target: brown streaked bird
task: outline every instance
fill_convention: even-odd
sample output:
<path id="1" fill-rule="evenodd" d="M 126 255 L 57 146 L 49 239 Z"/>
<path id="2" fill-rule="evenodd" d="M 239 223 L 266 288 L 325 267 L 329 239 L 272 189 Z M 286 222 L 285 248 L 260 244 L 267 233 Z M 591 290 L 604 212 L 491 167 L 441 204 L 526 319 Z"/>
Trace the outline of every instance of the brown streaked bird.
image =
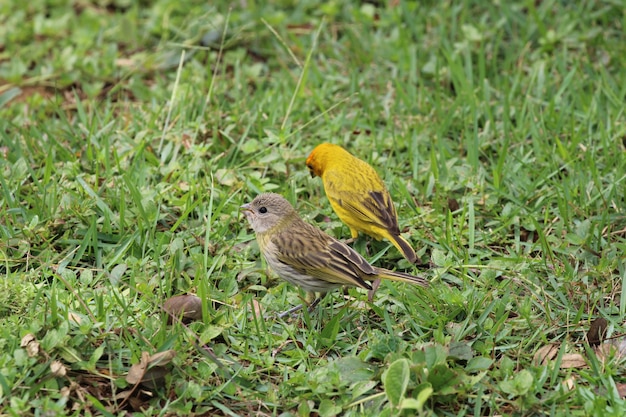
<path id="1" fill-rule="evenodd" d="M 259 194 L 252 202 L 241 206 L 244 214 L 255 233 L 260 250 L 270 267 L 283 279 L 307 291 L 307 301 L 312 309 L 322 297 L 315 299 L 315 293 L 325 294 L 335 288 L 345 285 L 371 290 L 370 282 L 380 278 L 420 285 L 425 287 L 429 284 L 425 279 L 404 273 L 373 266 L 348 245 L 328 235 L 318 228 L 302 220 L 289 202 L 280 195 L 272 193 Z M 280 315 L 290 314 L 303 306 L 298 306 Z"/>
<path id="2" fill-rule="evenodd" d="M 322 143 L 312 150 L 306 161 L 307 166 L 312 177 L 319 176 L 322 180 L 325 192 L 333 209 L 338 216 L 350 229 L 352 238 L 356 238 L 361 231 L 377 240 L 387 239 L 398 249 L 409 262 L 413 263 L 417 262 L 417 256 L 411 245 L 400 235 L 396 211 L 389 192 L 382 180 L 373 168 L 366 162 L 354 156 L 340 146 L 328 143 Z"/>

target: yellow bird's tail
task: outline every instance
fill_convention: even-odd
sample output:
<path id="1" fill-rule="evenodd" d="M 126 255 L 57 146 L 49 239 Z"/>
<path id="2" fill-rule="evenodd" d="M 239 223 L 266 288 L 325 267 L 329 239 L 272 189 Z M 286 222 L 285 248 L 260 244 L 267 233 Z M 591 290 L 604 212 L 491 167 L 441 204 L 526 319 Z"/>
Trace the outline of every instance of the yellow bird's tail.
<path id="1" fill-rule="evenodd" d="M 404 238 L 399 235 L 391 235 L 387 237 L 392 243 L 404 256 L 410 263 L 415 263 L 417 260 L 417 256 L 415 252 L 411 246 Z"/>

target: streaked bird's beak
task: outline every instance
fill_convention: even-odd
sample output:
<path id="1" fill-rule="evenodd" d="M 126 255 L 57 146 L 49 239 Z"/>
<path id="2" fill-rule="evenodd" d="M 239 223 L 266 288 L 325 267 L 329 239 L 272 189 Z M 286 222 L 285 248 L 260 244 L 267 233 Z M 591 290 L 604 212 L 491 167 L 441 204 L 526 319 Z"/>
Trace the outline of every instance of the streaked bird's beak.
<path id="1" fill-rule="evenodd" d="M 240 206 L 240 208 L 243 213 L 245 217 L 249 219 L 250 217 L 253 213 L 253 211 L 249 203 L 248 203 Z"/>
<path id="2" fill-rule="evenodd" d="M 254 212 L 251 207 L 249 203 L 240 206 L 241 211 L 248 223 L 252 223 L 254 216 Z"/>

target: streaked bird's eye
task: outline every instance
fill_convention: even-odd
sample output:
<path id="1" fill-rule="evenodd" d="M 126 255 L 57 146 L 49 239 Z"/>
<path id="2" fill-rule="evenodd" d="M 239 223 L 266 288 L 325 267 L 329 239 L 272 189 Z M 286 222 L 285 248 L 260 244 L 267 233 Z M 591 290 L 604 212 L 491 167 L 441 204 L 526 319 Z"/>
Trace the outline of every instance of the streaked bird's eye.
<path id="1" fill-rule="evenodd" d="M 265 207 L 261 207 L 259 210 L 259 212 L 263 214 L 266 213 L 267 213 L 267 208 Z"/>

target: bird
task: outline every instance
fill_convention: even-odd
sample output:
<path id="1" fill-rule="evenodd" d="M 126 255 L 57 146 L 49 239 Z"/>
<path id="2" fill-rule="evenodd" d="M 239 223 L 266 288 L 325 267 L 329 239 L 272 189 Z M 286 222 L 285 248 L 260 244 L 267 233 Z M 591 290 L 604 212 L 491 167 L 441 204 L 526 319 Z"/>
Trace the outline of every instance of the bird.
<path id="1" fill-rule="evenodd" d="M 366 234 L 377 240 L 387 239 L 397 248 L 410 263 L 417 263 L 417 256 L 411 245 L 401 236 L 397 218 L 396 210 L 387 187 L 374 169 L 366 162 L 354 156 L 340 146 L 328 143 L 322 143 L 315 147 L 306 160 L 306 165 L 312 177 L 321 177 L 326 195 L 333 209 L 342 222 L 349 227 L 353 240 L 361 232 Z"/>
<path id="2" fill-rule="evenodd" d="M 425 287 L 430 283 L 425 279 L 405 273 L 374 266 L 348 245 L 327 234 L 317 227 L 304 221 L 298 214 L 290 202 L 277 193 L 265 193 L 257 195 L 250 203 L 241 205 L 241 209 L 254 232 L 261 252 L 270 268 L 281 278 L 296 286 L 301 287 L 307 294 L 305 300 L 311 311 L 327 293 L 340 286 L 350 286 L 373 290 L 369 282 L 382 278 L 414 284 Z M 281 317 L 299 310 L 302 304 L 279 315 Z M 316 292 L 321 295 L 316 298 Z"/>

